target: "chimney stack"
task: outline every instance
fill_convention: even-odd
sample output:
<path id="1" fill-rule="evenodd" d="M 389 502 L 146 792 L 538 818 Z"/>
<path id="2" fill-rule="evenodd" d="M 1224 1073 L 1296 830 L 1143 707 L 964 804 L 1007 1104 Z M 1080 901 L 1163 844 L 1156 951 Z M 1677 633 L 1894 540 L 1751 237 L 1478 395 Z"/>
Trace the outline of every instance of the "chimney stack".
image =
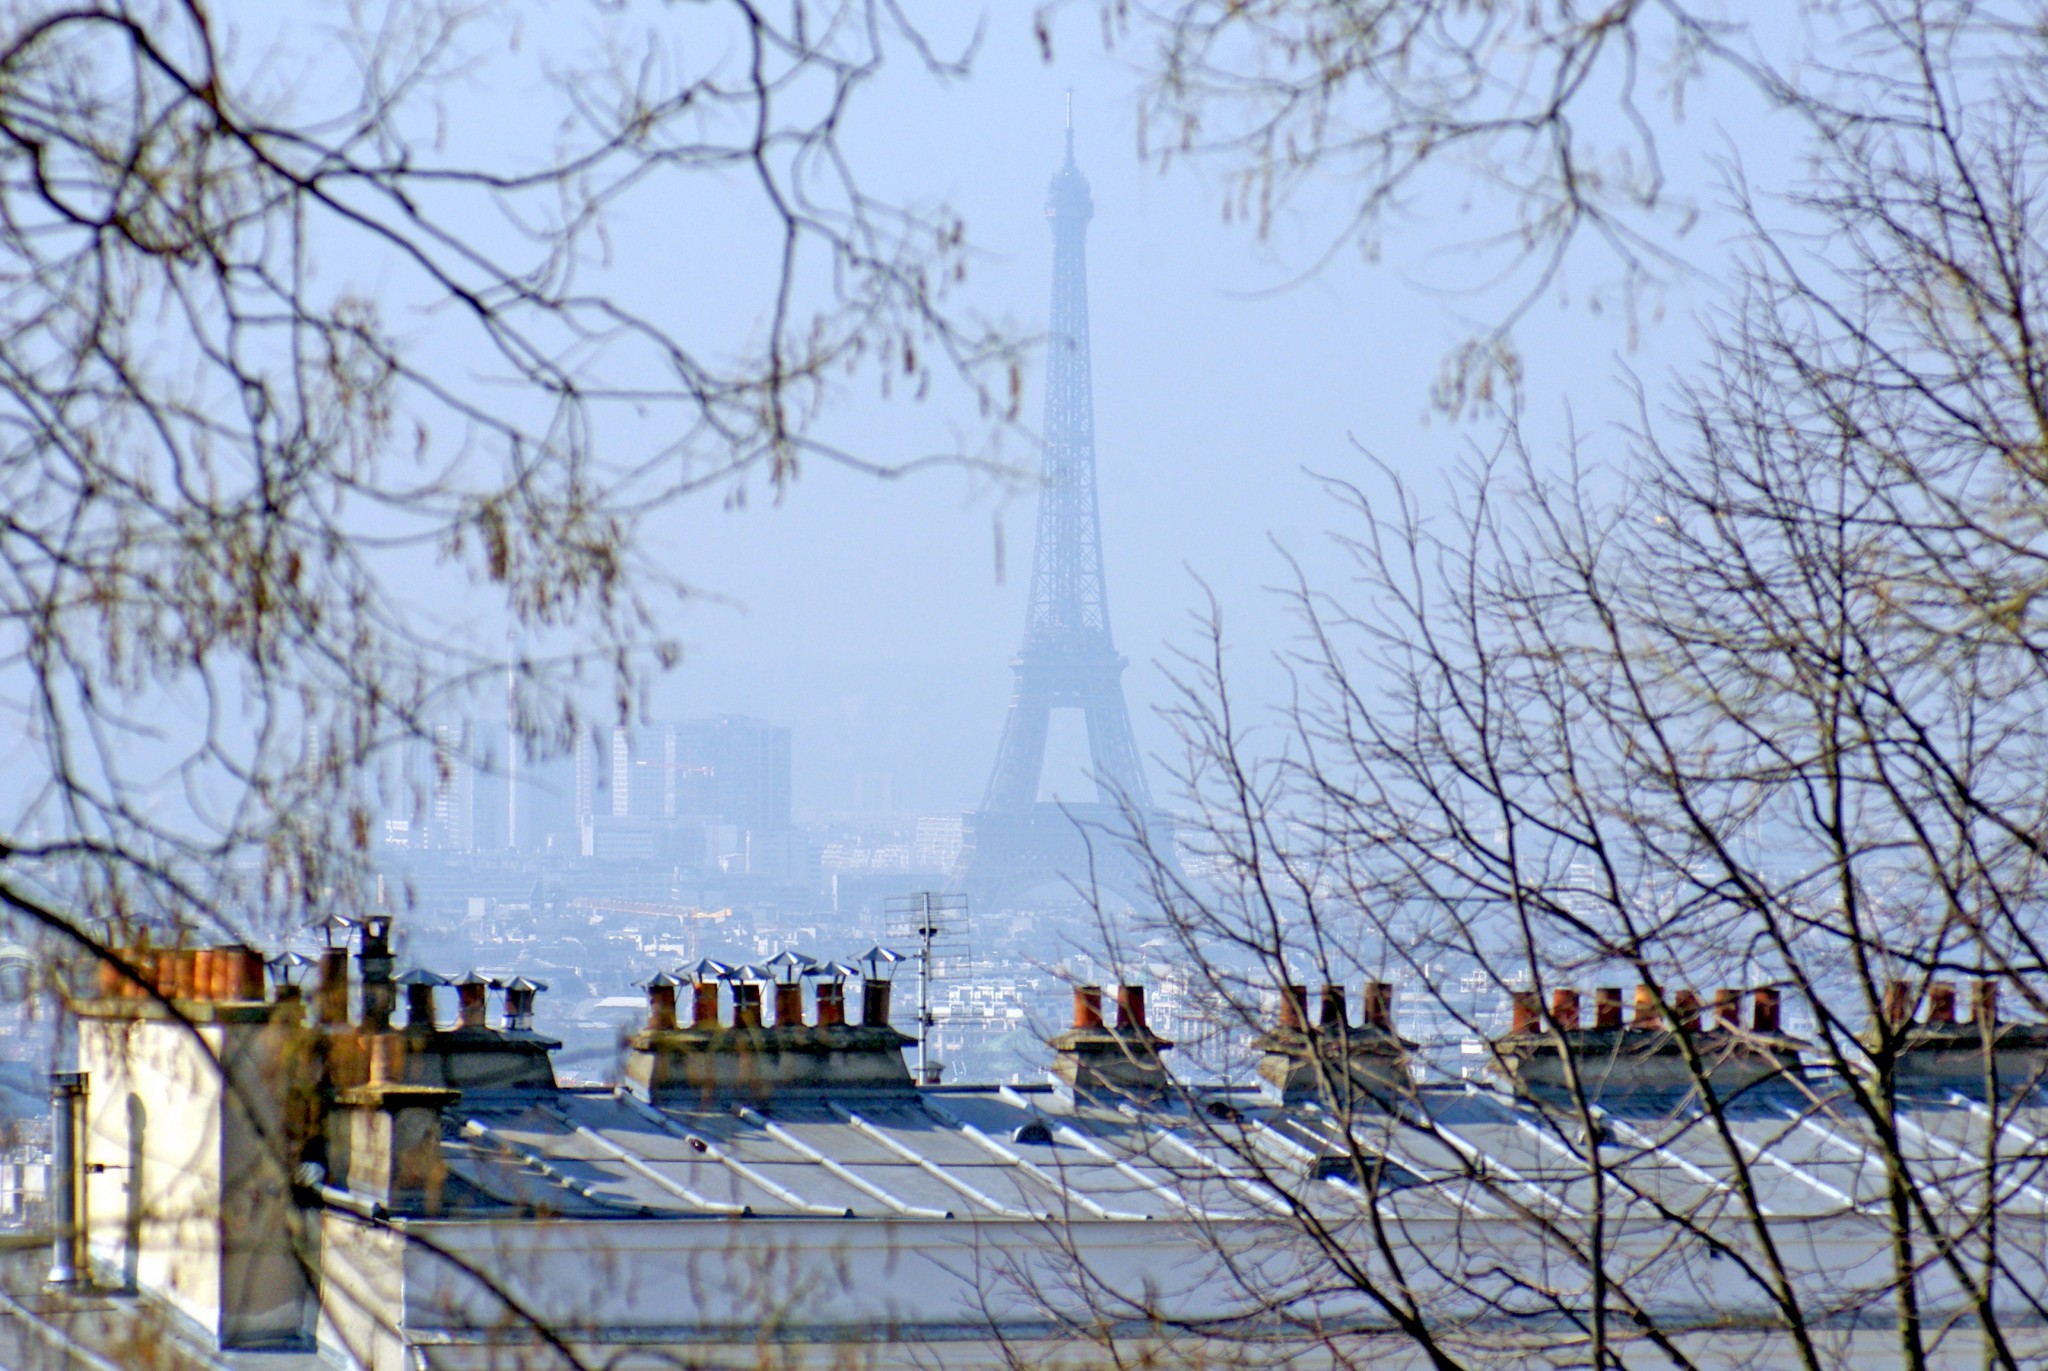
<path id="1" fill-rule="evenodd" d="M 1103 1025 L 1100 988 L 1092 986 L 1076 987 L 1074 1026 L 1051 1040 L 1056 1055 L 1053 1072 L 1077 1092 L 1130 1096 L 1156 1094 L 1168 1081 L 1158 1053 L 1173 1045 L 1153 1032 L 1147 1023 L 1144 986 L 1122 983 L 1116 990 L 1117 1022 L 1114 1030 Z"/>

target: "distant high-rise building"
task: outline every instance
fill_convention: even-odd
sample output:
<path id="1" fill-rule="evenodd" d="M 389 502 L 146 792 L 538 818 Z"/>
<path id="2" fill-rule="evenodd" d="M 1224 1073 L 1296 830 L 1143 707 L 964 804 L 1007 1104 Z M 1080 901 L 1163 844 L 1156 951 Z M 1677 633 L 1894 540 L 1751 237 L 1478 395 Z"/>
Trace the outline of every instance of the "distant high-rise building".
<path id="1" fill-rule="evenodd" d="M 791 729 L 744 716 L 728 715 L 688 723 L 681 728 L 679 755 L 684 763 L 679 774 L 691 797 L 690 812 L 698 812 L 703 797 L 708 795 L 716 813 L 725 821 L 751 830 L 779 830 L 791 827 Z"/>
<path id="2" fill-rule="evenodd" d="M 636 853 L 654 839 L 603 837 L 598 831 L 608 827 L 662 825 L 691 830 L 695 838 L 659 846 L 658 852 L 702 851 L 704 863 L 776 876 L 804 867 L 803 850 L 771 835 L 786 835 L 791 827 L 791 757 L 789 728 L 742 716 L 720 716 L 684 723 L 619 726 L 579 744 L 576 765 L 576 815 L 589 855 Z M 729 843 L 718 835 L 721 831 L 734 835 Z"/>
<path id="3" fill-rule="evenodd" d="M 461 724 L 441 724 L 433 729 L 429 777 L 426 789 L 428 826 L 427 846 L 466 852 L 475 846 L 474 817 L 474 770 L 470 755 L 469 726 Z"/>

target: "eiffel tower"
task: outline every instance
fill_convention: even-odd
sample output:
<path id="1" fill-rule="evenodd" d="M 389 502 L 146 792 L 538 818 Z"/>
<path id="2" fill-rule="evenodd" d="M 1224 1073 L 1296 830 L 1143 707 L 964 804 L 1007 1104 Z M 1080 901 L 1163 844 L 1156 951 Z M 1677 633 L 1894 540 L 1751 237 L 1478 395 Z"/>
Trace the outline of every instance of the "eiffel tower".
<path id="1" fill-rule="evenodd" d="M 993 772 L 979 809 L 967 817 L 958 885 L 984 910 L 1008 907 L 1034 888 L 1057 884 L 1087 889 L 1090 883 L 1144 904 L 1150 889 L 1127 844 L 1135 829 L 1165 834 L 1166 823 L 1154 813 L 1120 680 L 1127 663 L 1113 644 L 1104 580 L 1097 496 L 1086 270 L 1086 230 L 1094 212 L 1089 185 L 1075 163 L 1070 102 L 1064 164 L 1049 186 L 1045 212 L 1055 241 L 1041 483 L 1029 608 L 1023 646 L 1013 662 L 1014 689 Z M 1085 717 L 1096 798 L 1093 803 L 1061 804 L 1038 802 L 1051 710 L 1076 707 Z M 1170 839 L 1162 845 L 1171 862 Z"/>

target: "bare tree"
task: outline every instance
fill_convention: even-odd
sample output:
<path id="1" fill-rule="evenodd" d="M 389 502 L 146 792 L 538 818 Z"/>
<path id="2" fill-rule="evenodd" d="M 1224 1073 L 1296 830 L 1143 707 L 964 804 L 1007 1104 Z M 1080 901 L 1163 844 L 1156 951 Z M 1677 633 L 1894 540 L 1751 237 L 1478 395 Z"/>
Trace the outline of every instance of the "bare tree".
<path id="1" fill-rule="evenodd" d="M 967 261 L 958 219 L 870 195 L 842 142 L 886 66 L 944 81 L 965 73 L 889 0 L 804 0 L 649 8 L 441 3 L 218 7 L 193 0 L 31 0 L 0 15 L 0 700 L 11 744 L 0 799 L 0 923 L 38 938 L 45 986 L 183 1024 L 175 1049 L 109 1058 L 108 1075 L 184 1072 L 168 1097 L 138 1086 L 129 1155 L 116 1158 L 131 1254 L 146 1226 L 172 1251 L 192 1228 L 314 1274 L 321 1260 L 323 1111 L 368 1069 L 343 1005 L 310 1032 L 288 996 L 270 1022 L 192 1008 L 210 998 L 263 999 L 262 977 L 194 988 L 195 943 L 264 938 L 321 910 L 369 905 L 374 814 L 408 779 L 393 760 L 479 689 L 517 680 L 515 734 L 538 752 L 565 746 L 590 695 L 627 703 L 645 674 L 675 661 L 667 620 L 696 574 L 642 538 L 647 521 L 676 500 L 780 494 L 810 461 L 890 475 L 926 462 L 988 463 L 1017 391 L 1016 352 L 953 294 Z M 913 398 L 942 387 L 979 405 L 988 443 L 932 453 L 850 451 L 830 441 L 832 405 L 861 384 Z M 679 222 L 665 271 L 725 313 L 679 310 L 642 285 L 649 229 Z M 141 1326 L 129 1365 L 184 1364 L 176 1342 Z M 28 1351 L 70 1365 L 63 1344 Z"/>
<path id="2" fill-rule="evenodd" d="M 17 6 L 0 25 L 0 470 L 6 510 L 0 517 L 0 688 L 15 739 L 0 835 L 0 901 L 54 926 L 93 917 L 211 919 L 228 877 L 243 915 L 300 908 L 311 894 L 360 886 L 381 759 L 471 681 L 505 671 L 504 632 L 517 631 L 523 734 L 561 747 L 574 718 L 560 685 L 588 663 L 623 702 L 640 670 L 675 656 L 659 616 L 691 582 L 635 541 L 649 512 L 696 492 L 780 491 L 809 459 L 899 472 L 918 454 L 846 452 L 819 435 L 830 400 L 864 372 L 885 389 L 959 384 L 999 421 L 1014 390 L 1010 350 L 946 296 L 964 266 L 961 225 L 868 195 L 840 144 L 845 126 L 890 53 L 943 79 L 961 72 L 889 3 L 723 4 L 654 13 L 418 3 L 237 15 L 185 0 Z M 607 270 L 628 215 L 641 225 L 680 206 L 737 229 L 729 262 L 684 250 L 670 269 L 747 293 L 748 318 L 677 319 Z M 465 642 L 421 612 L 426 584 L 497 625 Z"/>
<path id="3" fill-rule="evenodd" d="M 1618 472 L 1531 455 L 1515 429 L 1468 467 L 1455 508 L 1431 511 L 1387 468 L 1366 487 L 1333 480 L 1353 579 L 1334 589 L 1296 577 L 1295 698 L 1278 720 L 1249 719 L 1231 692 L 1220 623 L 1184 673 L 1182 785 L 1202 803 L 1209 884 L 1158 877 L 1163 926 L 1248 1031 L 1270 1031 L 1274 994 L 1287 1002 L 1327 1165 L 1301 1166 L 1262 1120 L 1189 1086 L 1187 1176 L 1228 1174 L 1263 1206 L 1257 1250 L 1297 1254 L 1289 1279 L 1237 1265 L 1240 1315 L 1282 1346 L 1315 1342 L 1348 1364 L 1547 1364 L 2022 1365 L 2041 1354 L 2038 1078 L 2043 1074 L 2043 736 L 2044 376 L 2038 342 L 2045 118 L 2041 36 L 1991 7 L 1873 3 L 1837 11 L 1834 45 L 1797 82 L 1807 152 L 1800 186 L 1763 192 L 1730 171 L 1749 251 L 1704 370 L 1666 411 L 1646 400 Z M 1393 982 L 1452 1056 L 1416 1059 L 1421 1089 L 1370 1088 L 1352 1064 L 1360 1048 L 1390 1046 L 1374 1023 L 1309 1025 L 1302 983 Z M 1580 994 L 1588 981 L 1615 986 L 1586 1022 Z M 1315 1188 L 1335 1168 L 1353 1204 Z M 1483 7 L 1472 24 L 1520 23 Z M 1959 1017 L 1956 983 L 1979 987 Z M 1129 1318 L 1145 1292 L 1116 1291 Z"/>

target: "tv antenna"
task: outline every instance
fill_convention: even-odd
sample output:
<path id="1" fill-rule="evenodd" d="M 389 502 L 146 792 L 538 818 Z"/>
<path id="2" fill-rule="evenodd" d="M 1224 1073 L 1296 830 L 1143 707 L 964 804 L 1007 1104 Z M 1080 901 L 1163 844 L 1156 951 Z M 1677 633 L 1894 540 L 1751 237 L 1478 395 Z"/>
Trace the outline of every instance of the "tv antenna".
<path id="1" fill-rule="evenodd" d="M 918 967 L 918 1045 L 917 1078 L 920 1085 L 936 1085 L 944 1065 L 930 1060 L 930 1035 L 935 1022 L 931 998 L 934 981 L 967 975 L 971 968 L 971 953 L 968 936 L 968 897 L 963 894 L 942 894 L 928 891 L 890 897 L 885 900 L 885 941 L 915 944 Z"/>

